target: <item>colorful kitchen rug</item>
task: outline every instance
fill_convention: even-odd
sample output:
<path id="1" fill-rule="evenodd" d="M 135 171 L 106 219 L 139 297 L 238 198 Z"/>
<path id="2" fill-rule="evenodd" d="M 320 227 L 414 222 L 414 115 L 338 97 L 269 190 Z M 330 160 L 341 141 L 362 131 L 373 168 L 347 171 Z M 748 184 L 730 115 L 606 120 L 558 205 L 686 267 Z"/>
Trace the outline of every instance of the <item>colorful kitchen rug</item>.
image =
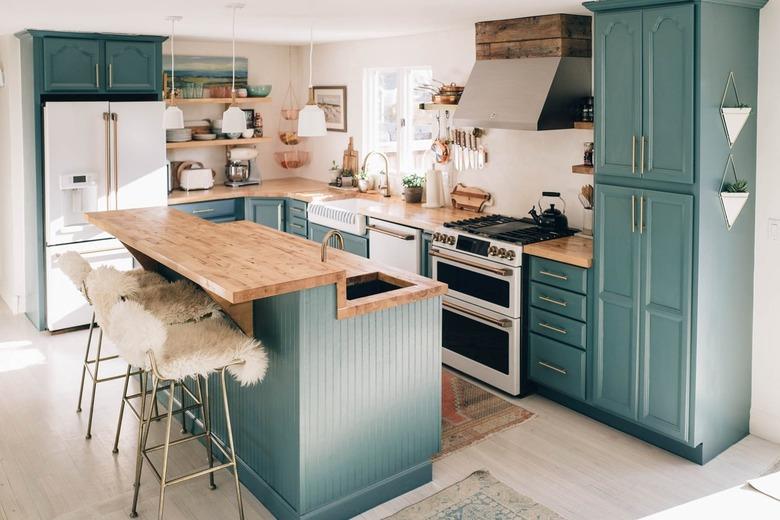
<path id="1" fill-rule="evenodd" d="M 490 435 L 519 424 L 533 417 L 533 413 L 499 397 L 465 380 L 448 370 L 442 369 L 442 449 L 433 459 L 437 459 L 482 440 Z"/>
<path id="2" fill-rule="evenodd" d="M 477 471 L 465 479 L 416 504 L 412 505 L 389 517 L 384 520 L 516 520 L 562 520 L 563 518 L 552 510 L 528 497 L 518 493 L 494 478 L 486 471 Z"/>

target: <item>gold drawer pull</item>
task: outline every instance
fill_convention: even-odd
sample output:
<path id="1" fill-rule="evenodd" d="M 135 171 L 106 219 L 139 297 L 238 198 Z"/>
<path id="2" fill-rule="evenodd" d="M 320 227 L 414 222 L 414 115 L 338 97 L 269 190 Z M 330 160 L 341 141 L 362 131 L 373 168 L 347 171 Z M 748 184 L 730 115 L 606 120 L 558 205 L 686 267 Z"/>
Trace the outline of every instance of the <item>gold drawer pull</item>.
<path id="1" fill-rule="evenodd" d="M 557 279 L 561 280 L 566 281 L 568 280 L 568 276 L 558 274 L 546 271 L 541 270 L 540 272 L 539 270 L 539 274 Z"/>
<path id="2" fill-rule="evenodd" d="M 304 212 L 306 211 L 301 208 L 292 206 L 291 208 L 291 212 L 292 211 L 300 213 L 306 213 Z"/>
<path id="3" fill-rule="evenodd" d="M 216 210 L 213 208 L 207 208 L 203 209 L 196 209 L 191 212 L 194 214 L 201 214 L 214 212 Z"/>
<path id="4" fill-rule="evenodd" d="M 567 334 L 567 330 L 559 328 L 544 322 L 539 322 L 538 325 L 539 326 L 546 329 L 550 330 L 563 335 Z"/>
<path id="5" fill-rule="evenodd" d="M 301 225 L 293 222 L 292 224 L 291 222 L 291 226 L 299 229 L 303 229 L 305 228 Z"/>
<path id="6" fill-rule="evenodd" d="M 567 370 L 545 362 L 543 361 L 538 361 L 538 365 L 553 371 L 562 375 L 567 375 Z"/>
<path id="7" fill-rule="evenodd" d="M 567 304 L 568 305 L 566 301 L 557 300 L 548 296 L 541 295 L 537 298 L 543 301 L 557 305 L 563 307 L 567 307 Z"/>

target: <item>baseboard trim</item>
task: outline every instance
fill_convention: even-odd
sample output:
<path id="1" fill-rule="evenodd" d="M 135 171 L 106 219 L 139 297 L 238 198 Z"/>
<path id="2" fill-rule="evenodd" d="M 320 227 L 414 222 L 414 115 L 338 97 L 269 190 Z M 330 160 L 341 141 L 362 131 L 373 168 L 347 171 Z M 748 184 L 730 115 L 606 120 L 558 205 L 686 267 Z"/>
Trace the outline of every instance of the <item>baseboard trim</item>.
<path id="1" fill-rule="evenodd" d="M 750 433 L 769 441 L 776 443 L 780 443 L 780 415 L 753 407 L 750 412 L 750 420 L 749 427 Z"/>

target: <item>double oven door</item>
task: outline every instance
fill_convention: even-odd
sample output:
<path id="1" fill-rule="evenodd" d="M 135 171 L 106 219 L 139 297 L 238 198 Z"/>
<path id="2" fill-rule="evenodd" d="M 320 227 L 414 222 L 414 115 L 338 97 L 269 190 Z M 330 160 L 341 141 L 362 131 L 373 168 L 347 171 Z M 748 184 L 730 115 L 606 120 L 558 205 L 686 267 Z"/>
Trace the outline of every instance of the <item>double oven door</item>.
<path id="1" fill-rule="evenodd" d="M 521 390 L 521 268 L 508 267 L 461 253 L 449 251 L 441 251 L 434 248 L 431 252 L 433 278 L 448 284 L 449 290 L 442 303 L 442 331 L 443 363 L 512 395 L 518 395 Z"/>

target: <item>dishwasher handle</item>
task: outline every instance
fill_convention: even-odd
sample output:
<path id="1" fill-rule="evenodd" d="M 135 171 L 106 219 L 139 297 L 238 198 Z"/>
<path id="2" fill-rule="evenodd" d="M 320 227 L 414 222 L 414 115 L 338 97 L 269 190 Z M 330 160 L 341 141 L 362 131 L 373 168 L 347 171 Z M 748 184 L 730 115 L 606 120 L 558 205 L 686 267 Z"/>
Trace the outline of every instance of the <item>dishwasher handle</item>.
<path id="1" fill-rule="evenodd" d="M 373 224 L 370 224 L 367 226 L 370 231 L 372 231 L 383 234 L 399 239 L 407 241 L 413 240 L 417 237 L 413 234 L 409 234 L 397 233 L 397 232 L 382 228 Z"/>

